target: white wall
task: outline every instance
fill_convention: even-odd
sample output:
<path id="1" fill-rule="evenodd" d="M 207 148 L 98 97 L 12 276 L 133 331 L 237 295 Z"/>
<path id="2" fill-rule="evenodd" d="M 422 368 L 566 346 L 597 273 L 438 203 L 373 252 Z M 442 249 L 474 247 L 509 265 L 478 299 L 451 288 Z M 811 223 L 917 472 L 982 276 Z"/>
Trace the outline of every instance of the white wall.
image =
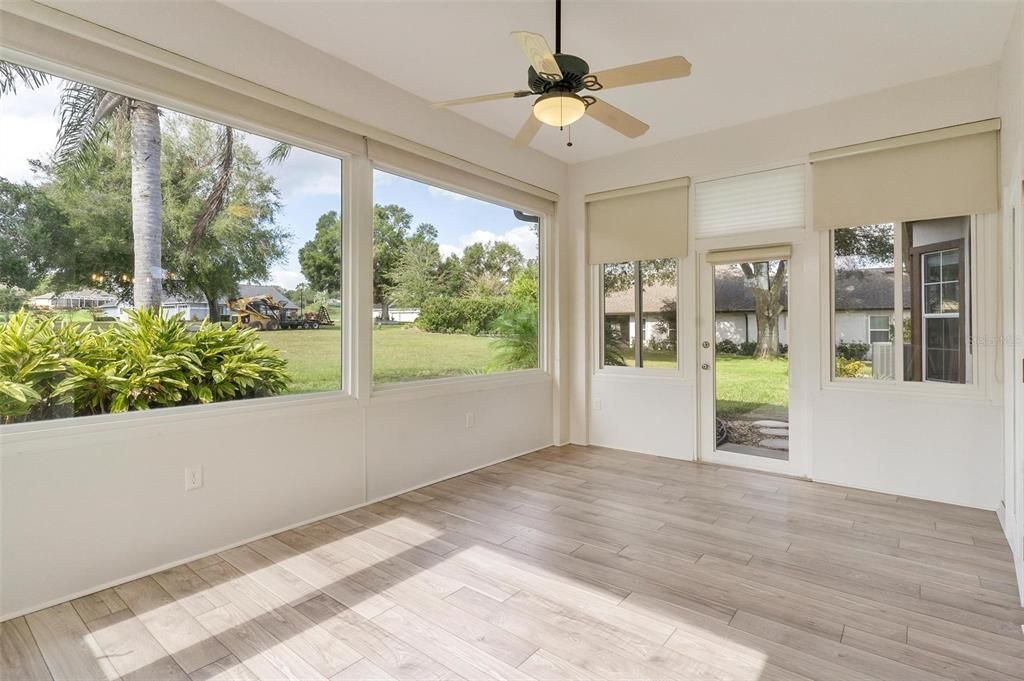
<path id="1" fill-rule="evenodd" d="M 420 397 L 392 395 L 372 399 L 367 406 L 340 396 L 306 396 L 105 417 L 69 419 L 25 434 L 0 429 L 0 532 L 2 539 L 0 617 L 6 618 L 269 533 L 552 444 L 552 394 L 550 378 L 540 377 L 523 382 Z M 185 492 L 185 467 L 203 466 L 203 488 Z M 475 414 L 474 428 L 465 429 L 467 411 Z"/>
<path id="2" fill-rule="evenodd" d="M 814 478 L 871 489 L 991 509 L 998 507 L 1002 488 L 1001 454 L 1002 412 L 998 390 L 987 388 L 966 399 L 927 399 L 877 390 L 822 389 L 824 366 L 820 357 L 821 290 L 827 290 L 820 271 L 821 236 L 810 231 L 794 237 L 793 276 L 808 293 L 798 319 L 794 312 L 790 333 L 803 350 L 794 371 L 792 399 L 807 406 L 800 415 L 810 456 L 804 472 Z M 720 130 L 571 167 L 566 209 L 575 242 L 584 245 L 583 196 L 588 193 L 685 176 L 697 179 L 804 160 L 811 151 L 997 116 L 998 67 L 992 66 L 957 73 L 732 128 Z M 607 445 L 689 459 L 695 456 L 696 353 L 694 343 L 682 346 L 683 370 L 679 377 L 658 380 L 648 376 L 592 376 L 590 356 L 578 356 L 572 366 L 571 441 Z M 572 345 L 589 344 L 588 301 L 590 281 L 582 246 L 573 253 Z M 691 256 L 682 269 L 683 291 L 698 286 Z M 683 325 L 692 327 L 697 316 L 694 298 L 683 304 Z M 990 383 L 997 370 L 990 355 L 982 372 Z M 593 400 L 602 401 L 602 411 L 594 410 Z"/>
<path id="3" fill-rule="evenodd" d="M 1024 386 L 1019 373 L 1024 365 L 1024 202 L 1022 198 L 1022 181 L 1024 177 L 1024 3 L 1018 5 L 999 67 L 998 82 L 998 104 L 1003 123 L 1001 134 L 1001 149 L 1004 217 L 1002 227 L 1004 257 L 1001 269 L 1004 273 L 1003 326 L 999 345 L 1003 350 L 1003 376 L 1005 406 L 1003 424 L 1005 431 L 1003 455 L 1004 482 L 1002 519 L 1009 544 L 1014 553 L 1019 587 L 1024 604 L 1024 478 Z"/>

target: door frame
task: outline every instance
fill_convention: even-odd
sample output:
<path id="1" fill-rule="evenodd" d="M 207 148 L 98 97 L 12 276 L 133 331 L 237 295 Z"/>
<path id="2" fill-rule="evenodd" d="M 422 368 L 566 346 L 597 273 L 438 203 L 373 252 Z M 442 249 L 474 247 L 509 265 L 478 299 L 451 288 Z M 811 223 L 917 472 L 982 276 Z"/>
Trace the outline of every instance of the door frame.
<path id="1" fill-rule="evenodd" d="M 697 274 L 697 351 L 696 355 L 697 425 L 697 461 L 733 466 L 805 478 L 810 472 L 808 407 L 811 394 L 817 386 L 815 375 L 817 357 L 813 350 L 816 334 L 815 318 L 817 287 L 805 285 L 806 272 L 816 272 L 817 264 L 805 262 L 815 257 L 816 249 L 803 230 L 749 234 L 741 241 L 734 238 L 701 240 L 694 251 Z M 788 461 L 717 450 L 715 443 L 716 432 L 715 353 L 714 270 L 705 258 L 710 251 L 725 249 L 754 249 L 782 244 L 790 246 L 787 318 L 790 363 L 789 374 L 789 400 L 790 448 Z"/>

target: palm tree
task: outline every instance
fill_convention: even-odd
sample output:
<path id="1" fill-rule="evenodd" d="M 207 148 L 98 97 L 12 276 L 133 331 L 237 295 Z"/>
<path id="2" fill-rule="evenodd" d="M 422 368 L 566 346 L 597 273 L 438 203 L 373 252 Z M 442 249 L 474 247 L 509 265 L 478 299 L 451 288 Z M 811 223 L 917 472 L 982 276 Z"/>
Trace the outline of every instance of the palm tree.
<path id="1" fill-rule="evenodd" d="M 160 176 L 161 148 L 160 111 L 155 105 L 71 81 L 64 81 L 60 106 L 61 117 L 54 160 L 59 164 L 86 162 L 94 148 L 108 132 L 107 121 L 118 116 L 127 118 L 130 124 L 132 211 L 134 251 L 134 304 L 136 308 L 160 308 L 164 272 L 162 268 L 162 200 Z M 15 94 L 19 85 L 34 90 L 50 81 L 49 75 L 12 63 L 0 61 L 0 95 Z"/>

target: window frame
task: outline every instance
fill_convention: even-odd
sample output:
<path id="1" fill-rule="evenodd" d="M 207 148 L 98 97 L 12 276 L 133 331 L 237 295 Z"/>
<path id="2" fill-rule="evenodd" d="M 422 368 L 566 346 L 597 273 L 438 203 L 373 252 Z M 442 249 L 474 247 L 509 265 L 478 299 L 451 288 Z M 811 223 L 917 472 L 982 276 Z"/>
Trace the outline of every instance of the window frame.
<path id="1" fill-rule="evenodd" d="M 914 362 L 911 370 L 914 382 L 929 382 L 955 384 L 962 384 L 966 382 L 966 365 L 967 345 L 965 315 L 969 320 L 972 307 L 968 299 L 969 292 L 965 284 L 964 269 L 972 270 L 970 264 L 964 257 L 966 242 L 961 238 L 909 249 L 912 261 L 911 274 L 911 325 L 921 340 L 921 352 L 913 356 Z M 927 377 L 927 328 L 929 319 L 957 319 L 959 328 L 958 362 L 959 381 L 946 381 Z M 943 285 L 954 281 L 942 279 L 942 255 L 954 251 L 959 255 L 958 277 L 955 282 L 958 286 L 958 308 L 956 313 L 927 312 L 927 292 L 929 286 L 938 286 L 941 305 Z M 926 282 L 924 262 L 926 256 L 940 254 L 940 280 L 936 282 Z M 920 315 L 913 314 L 914 300 L 921 305 Z"/>
<path id="2" fill-rule="evenodd" d="M 868 314 L 868 342 L 870 346 L 875 342 L 872 338 L 872 333 L 880 333 L 884 332 L 886 335 L 886 341 L 879 341 L 882 342 L 887 342 L 889 337 L 890 327 L 892 324 L 892 315 L 874 315 Z M 873 321 L 877 319 L 885 319 L 885 324 L 884 328 L 876 328 L 872 326 Z"/>
<path id="3" fill-rule="evenodd" d="M 896 374 L 893 380 L 867 380 L 835 376 L 835 308 L 834 230 L 821 230 L 819 246 L 819 269 L 822 280 L 829 285 L 821 299 L 821 385 L 823 389 L 862 392 L 886 392 L 917 396 L 938 396 L 970 402 L 990 402 L 997 398 L 992 383 L 981 370 L 982 366 L 992 361 L 991 350 L 986 343 L 974 343 L 971 355 L 966 364 L 972 378 L 972 382 L 958 383 L 935 381 L 905 381 L 902 352 L 895 350 Z M 966 217 L 969 221 L 968 233 L 970 246 L 967 250 L 968 275 L 965 281 L 967 293 L 961 297 L 970 310 L 968 323 L 963 326 L 969 340 L 975 329 L 993 329 L 992 311 L 996 305 L 994 284 L 985 285 L 984 290 L 993 300 L 977 300 L 979 272 L 996 260 L 994 238 L 978 238 L 985 233 L 994 234 L 998 224 L 998 215 L 986 213 L 952 217 Z M 903 221 L 892 221 L 894 228 L 894 265 L 902 274 Z M 902 285 L 895 285 L 895 311 L 901 315 L 898 326 L 902 327 L 903 301 Z M 896 337 L 903 348 L 902 331 L 897 329 Z M 961 274 L 965 264 L 961 260 Z"/>
<path id="4" fill-rule="evenodd" d="M 642 367 L 642 361 L 638 361 L 639 366 L 605 366 L 604 361 L 605 335 L 604 322 L 605 314 L 604 269 L 605 263 L 591 265 L 592 289 L 595 293 L 593 309 L 594 318 L 593 373 L 597 376 L 642 376 L 668 378 L 678 378 L 683 376 L 682 351 L 685 334 L 682 325 L 683 289 L 683 268 L 686 258 L 657 258 L 634 261 L 622 261 L 631 263 L 634 267 L 634 291 L 635 309 L 642 313 L 642 263 L 654 260 L 676 260 L 676 330 L 675 367 Z M 635 357 L 642 359 L 642 342 L 635 347 Z M 638 330 L 643 325 L 637 324 Z"/>
<path id="5" fill-rule="evenodd" d="M 560 213 L 560 195 L 356 120 L 103 28 L 70 17 L 75 33 L 46 23 L 53 10 L 33 7 L 18 16 L 69 39 L 67 50 L 38 49 L 19 32 L 10 36 L 19 41 L 0 46 L 0 57 L 63 79 L 78 81 L 200 118 L 337 158 L 341 161 L 342 280 L 341 341 L 341 385 L 338 390 L 256 398 L 116 414 L 106 414 L 2 425 L 1 436 L 58 430 L 72 432 L 79 428 L 118 429 L 131 422 L 142 423 L 152 419 L 202 418 L 236 410 L 272 409 L 286 403 L 330 403 L 341 409 L 369 406 L 380 399 L 452 394 L 511 385 L 551 381 L 560 345 L 548 332 L 558 321 L 559 310 L 554 292 L 559 268 L 552 255 L 556 253 L 554 227 Z M 429 159 L 437 159 L 485 180 L 519 189 L 551 201 L 552 209 L 540 213 L 538 254 L 540 262 L 538 289 L 538 368 L 490 375 L 434 379 L 392 385 L 390 390 L 376 392 L 372 383 L 371 326 L 363 318 L 372 314 L 372 288 L 365 278 L 372 275 L 372 163 L 369 158 L 369 141 L 393 144 Z M 288 134 L 260 120 L 264 105 L 311 120 L 328 136 L 318 141 L 298 128 Z M 381 169 L 515 209 L 505 201 L 392 168 Z M 258 103 L 257 116 L 228 108 L 233 97 L 247 97 Z M 75 49 L 97 52 L 83 60 L 67 57 Z M 202 95 L 192 99 L 193 87 L 202 86 Z M 536 208 L 519 206 L 525 213 L 538 214 Z"/>
<path id="6" fill-rule="evenodd" d="M 146 90 L 62 64 L 40 59 L 12 50 L 10 55 L 0 55 L 7 60 L 48 74 L 52 77 L 81 83 L 147 102 L 183 115 L 234 128 L 238 131 L 281 142 L 335 159 L 340 163 L 340 196 L 339 215 L 341 219 L 341 298 L 339 359 L 341 375 L 337 389 L 324 391 L 286 394 L 201 404 L 192 404 L 129 412 L 65 417 L 0 425 L 0 433 L 14 435 L 82 428 L 101 429 L 154 419 L 179 418 L 202 418 L 224 414 L 239 409 L 261 410 L 294 403 L 312 403 L 334 402 L 343 405 L 354 405 L 354 365 L 350 357 L 354 330 L 351 314 L 354 307 L 346 274 L 351 271 L 353 176 L 354 156 L 347 151 L 289 133 L 283 133 L 238 113 L 207 109 L 190 103 L 186 100 L 152 93 Z"/>
<path id="7" fill-rule="evenodd" d="M 370 172 L 369 185 L 371 210 L 376 203 L 373 191 L 373 173 L 377 170 L 440 189 L 539 217 L 538 232 L 538 366 L 530 369 L 520 369 L 485 375 L 468 375 L 417 379 L 376 384 L 373 380 L 373 353 L 372 336 L 373 318 L 372 283 L 367 284 L 369 290 L 366 322 L 370 329 L 368 360 L 365 373 L 371 399 L 400 397 L 407 394 L 441 394 L 509 384 L 528 383 L 551 378 L 549 325 L 552 314 L 547 293 L 553 274 L 554 264 L 549 262 L 551 215 L 479 192 L 471 190 L 390 164 L 369 160 L 368 165 Z M 372 255 L 373 243 L 372 214 L 366 241 L 369 251 L 369 274 L 371 283 L 373 274 Z"/>

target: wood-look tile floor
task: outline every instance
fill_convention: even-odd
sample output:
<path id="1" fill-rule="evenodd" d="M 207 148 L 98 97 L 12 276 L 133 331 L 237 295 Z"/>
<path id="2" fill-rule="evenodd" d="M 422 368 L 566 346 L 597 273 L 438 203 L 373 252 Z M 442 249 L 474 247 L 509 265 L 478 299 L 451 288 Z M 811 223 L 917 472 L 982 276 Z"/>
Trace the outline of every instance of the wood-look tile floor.
<path id="1" fill-rule="evenodd" d="M 1024 609 L 1019 608 L 1009 552 L 993 513 L 742 471 L 594 448 L 563 447 L 538 452 L 3 623 L 3 680 L 94 679 L 411 679 L 607 679 L 772 681 L 782 679 L 921 681 L 936 679 L 997 680 L 1024 678 Z"/>

